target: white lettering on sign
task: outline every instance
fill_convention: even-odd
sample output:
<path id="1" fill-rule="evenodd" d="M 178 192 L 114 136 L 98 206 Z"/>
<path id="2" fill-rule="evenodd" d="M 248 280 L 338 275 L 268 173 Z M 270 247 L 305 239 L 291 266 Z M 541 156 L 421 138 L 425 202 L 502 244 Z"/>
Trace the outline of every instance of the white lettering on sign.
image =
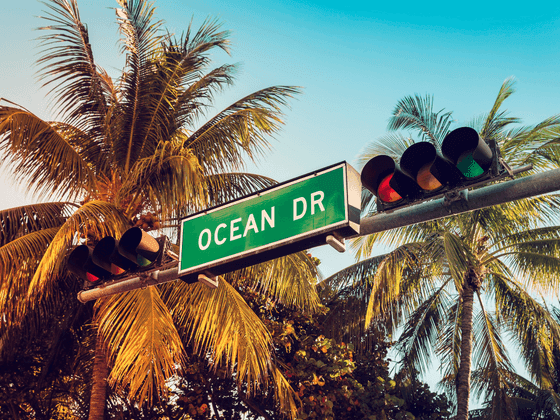
<path id="1" fill-rule="evenodd" d="M 239 228 L 240 227 L 234 225 L 242 221 L 242 218 L 238 218 L 233 220 L 230 223 L 230 240 L 232 241 L 238 239 L 239 239 L 243 236 L 240 234 L 236 235 L 234 234 Z"/>
<path id="2" fill-rule="evenodd" d="M 322 213 L 323 212 L 325 211 L 324 205 L 323 207 L 322 200 L 324 199 L 324 195 L 323 191 L 318 191 L 311 194 L 311 215 L 315 215 L 315 205 L 318 205 Z M 316 197 L 321 197 L 317 199 Z"/>
<path id="3" fill-rule="evenodd" d="M 253 230 L 256 234 L 257 233 L 259 232 L 257 227 L 255 219 L 253 214 L 250 214 L 244 231 L 243 236 L 244 237 L 246 236 L 249 230 Z"/>
<path id="4" fill-rule="evenodd" d="M 210 230 L 206 228 L 200 234 L 198 240 L 199 249 L 204 250 L 208 248 L 211 242 L 211 240 L 212 234 Z M 204 234 L 207 234 L 208 238 L 205 246 L 202 243 Z"/>
<path id="5" fill-rule="evenodd" d="M 293 200 L 293 221 L 298 220 L 304 217 L 306 213 L 307 209 L 307 202 L 304 197 L 300 197 Z M 311 215 L 314 215 L 316 206 L 320 209 L 321 213 L 322 212 L 326 211 L 322 203 L 324 196 L 324 191 L 317 191 L 311 194 Z M 301 207 L 301 212 L 298 213 L 299 207 Z M 301 202 L 301 206 L 297 205 Z"/>
<path id="6" fill-rule="evenodd" d="M 271 207 L 271 217 L 267 214 L 266 210 L 263 209 L 261 213 L 261 231 L 265 230 L 265 221 L 268 222 L 269 226 L 274 229 L 275 222 L 274 224 L 275 212 L 275 206 Z"/>
<path id="7" fill-rule="evenodd" d="M 306 198 L 300 197 L 293 200 L 293 221 L 303 218 L 307 210 L 307 203 L 305 199 Z M 302 203 L 302 210 L 300 214 L 298 214 L 298 203 Z"/>
<path id="8" fill-rule="evenodd" d="M 242 218 L 237 218 L 229 222 L 229 238 L 228 237 L 226 231 L 221 233 L 220 230 L 228 228 L 228 224 L 224 223 L 220 223 L 215 229 L 213 235 L 210 229 L 206 228 L 200 234 L 198 240 L 198 245 L 200 250 L 204 250 L 208 249 L 212 242 L 212 238 L 217 245 L 222 245 L 228 240 L 233 241 L 246 236 L 252 231 L 255 233 L 259 233 L 258 225 L 254 215 L 250 214 L 248 217 L 243 230 L 243 234 L 241 234 L 241 228 Z M 264 231 L 268 223 L 269 228 L 275 228 L 275 208 L 274 206 L 270 208 L 270 213 L 263 209 L 261 212 L 261 231 Z"/>
<path id="9" fill-rule="evenodd" d="M 220 238 L 219 240 L 218 233 L 221 228 L 227 228 L 227 225 L 224 223 L 222 223 L 218 225 L 214 233 L 214 239 L 217 245 L 220 245 L 226 242 L 227 238 L 228 237 L 224 237 L 221 241 Z"/>

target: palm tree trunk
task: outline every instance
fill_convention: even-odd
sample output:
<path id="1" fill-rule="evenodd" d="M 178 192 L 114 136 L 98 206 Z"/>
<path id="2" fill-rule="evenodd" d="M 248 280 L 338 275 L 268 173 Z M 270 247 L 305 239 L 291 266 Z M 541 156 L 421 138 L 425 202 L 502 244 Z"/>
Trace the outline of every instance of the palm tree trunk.
<path id="1" fill-rule="evenodd" d="M 462 312 L 460 362 L 456 379 L 457 399 L 457 414 L 455 420 L 467 420 L 468 418 L 470 391 L 471 363 L 472 347 L 473 304 L 474 300 L 474 290 L 471 284 L 470 279 L 466 279 L 463 295 L 463 305 Z"/>
<path id="2" fill-rule="evenodd" d="M 92 389 L 90 397 L 90 407 L 88 420 L 101 420 L 104 418 L 104 414 L 106 403 L 107 379 L 108 373 L 108 368 L 106 352 L 101 339 L 97 335 L 95 353 L 92 382 Z"/>

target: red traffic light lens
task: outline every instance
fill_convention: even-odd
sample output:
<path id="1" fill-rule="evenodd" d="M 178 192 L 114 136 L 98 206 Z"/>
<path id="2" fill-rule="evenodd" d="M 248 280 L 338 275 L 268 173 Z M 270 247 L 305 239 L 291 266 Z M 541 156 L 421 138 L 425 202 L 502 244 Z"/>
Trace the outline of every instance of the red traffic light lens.
<path id="1" fill-rule="evenodd" d="M 377 195 L 381 201 L 389 203 L 398 201 L 402 199 L 402 198 L 389 184 L 390 181 L 394 174 L 390 174 L 381 181 L 378 188 Z"/>
<path id="2" fill-rule="evenodd" d="M 86 274 L 86 279 L 90 282 L 94 283 L 99 281 L 100 279 L 100 278 L 95 276 L 92 274 L 88 272 Z"/>

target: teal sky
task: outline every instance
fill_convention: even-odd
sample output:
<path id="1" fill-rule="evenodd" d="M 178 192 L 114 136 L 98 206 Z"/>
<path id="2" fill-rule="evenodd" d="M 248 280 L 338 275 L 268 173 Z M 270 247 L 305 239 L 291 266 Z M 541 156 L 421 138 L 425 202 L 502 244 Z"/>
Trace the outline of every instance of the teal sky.
<path id="1" fill-rule="evenodd" d="M 399 99 L 408 94 L 434 94 L 436 108 L 453 111 L 457 127 L 490 109 L 501 84 L 509 75 L 517 78 L 517 91 L 504 105 L 526 124 L 533 124 L 560 111 L 560 3 L 556 2 L 359 2 L 252 0 L 203 0 L 183 1 L 159 0 L 156 4 L 158 18 L 163 19 L 169 31 L 180 34 L 193 18 L 195 28 L 207 17 L 217 17 L 232 34 L 231 56 L 217 54 L 215 64 L 240 63 L 236 85 L 219 96 L 216 104 L 220 108 L 253 91 L 276 84 L 301 86 L 303 90 L 286 113 L 286 126 L 273 142 L 274 151 L 250 170 L 283 181 L 343 160 L 354 164 L 361 150 L 370 142 L 384 134 L 390 113 Z M 44 118 L 51 118 L 44 90 L 34 75 L 34 63 L 39 51 L 35 39 L 41 33 L 33 29 L 43 24 L 38 17 L 47 8 L 37 0 L 20 0 L 4 6 L 0 26 L 0 97 L 16 102 Z M 125 62 L 120 55 L 113 0 L 79 1 L 82 21 L 87 24 L 96 62 L 116 77 Z M 35 199 L 25 196 L 23 187 L 12 185 L 5 171 L 0 181 L 0 208 L 9 208 Z M 350 253 L 341 256 L 323 246 L 315 254 L 324 261 L 321 267 L 327 275 L 351 263 Z"/>

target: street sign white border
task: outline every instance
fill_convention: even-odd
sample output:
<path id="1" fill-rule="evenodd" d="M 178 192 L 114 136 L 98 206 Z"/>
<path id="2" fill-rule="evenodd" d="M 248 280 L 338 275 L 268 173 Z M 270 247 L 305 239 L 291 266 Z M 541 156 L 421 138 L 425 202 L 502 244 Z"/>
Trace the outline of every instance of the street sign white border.
<path id="1" fill-rule="evenodd" d="M 178 274 L 182 276 L 189 274 L 194 273 L 262 252 L 267 250 L 276 248 L 303 239 L 309 238 L 320 234 L 326 232 L 332 231 L 339 227 L 343 227 L 348 226 L 350 222 L 348 212 L 349 208 L 348 185 L 348 168 L 349 166 L 347 162 L 341 162 L 297 178 L 292 179 L 266 189 L 209 209 L 196 213 L 181 220 L 180 245 Z M 181 270 L 181 264 L 183 252 L 183 227 L 185 222 L 243 202 L 258 197 L 271 193 L 278 190 L 307 180 L 343 167 L 344 208 L 345 220 L 338 222 L 293 236 L 251 249 L 239 252 L 234 254 Z"/>

